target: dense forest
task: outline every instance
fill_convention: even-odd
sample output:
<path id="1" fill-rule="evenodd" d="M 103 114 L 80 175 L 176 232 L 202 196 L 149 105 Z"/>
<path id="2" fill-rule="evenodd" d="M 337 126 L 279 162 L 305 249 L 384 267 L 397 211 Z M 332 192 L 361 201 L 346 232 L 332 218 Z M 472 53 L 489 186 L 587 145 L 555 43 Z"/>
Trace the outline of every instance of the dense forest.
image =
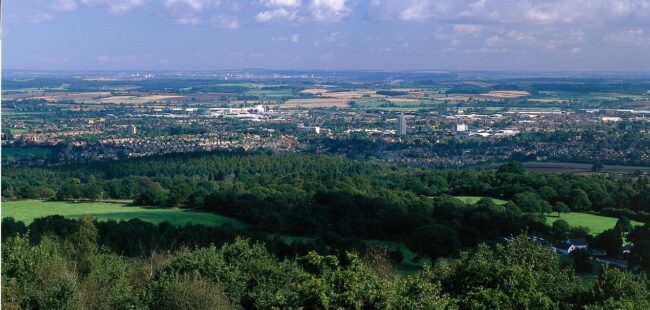
<path id="1" fill-rule="evenodd" d="M 381 248 L 372 249 L 363 255 L 348 252 L 337 255 L 321 255 L 315 252 L 284 259 L 271 254 L 263 244 L 240 238 L 220 246 L 213 245 L 196 249 L 184 249 L 171 253 L 151 253 L 143 257 L 130 258 L 116 254 L 98 244 L 101 234 L 89 216 L 73 222 L 72 229 L 60 235 L 47 234 L 38 240 L 32 240 L 32 234 L 16 234 L 3 242 L 2 261 L 2 307 L 8 309 L 302 309 L 646 309 L 650 307 L 649 282 L 644 276 L 605 267 L 593 284 L 581 282 L 572 269 L 562 266 L 557 255 L 521 236 L 506 244 L 492 247 L 482 244 L 474 251 L 443 262 L 412 275 L 404 276 L 394 272 Z"/>
<path id="2" fill-rule="evenodd" d="M 129 199 L 135 204 L 163 208 L 191 208 L 233 217 L 249 224 L 245 227 L 155 224 L 140 221 L 93 221 L 89 216 L 78 220 L 55 216 L 36 219 L 28 225 L 8 217 L 2 220 L 2 297 L 3 307 L 45 309 L 143 309 L 264 309 L 277 308 L 328 309 L 641 309 L 650 307 L 650 291 L 646 273 L 650 271 L 650 225 L 632 227 L 630 219 L 647 223 L 650 210 L 650 184 L 647 178 L 598 175 L 559 175 L 527 173 L 517 162 L 502 165 L 499 169 L 436 170 L 390 166 L 329 157 L 227 151 L 207 154 L 187 154 L 43 168 L 4 169 L 2 176 L 2 200 L 21 199 L 82 200 Z M 586 237 L 594 247 L 605 251 L 609 260 L 627 260 L 628 271 L 604 267 L 595 281 L 586 281 L 578 275 L 592 271 L 586 252 L 576 251 L 570 264 L 532 236 L 555 240 L 571 237 Z M 559 219 L 549 226 L 546 216 L 575 211 L 619 217 L 617 226 L 593 237 L 586 227 L 573 227 Z M 407 275 L 394 267 L 403 259 L 403 250 L 368 241 L 379 240 L 403 243 L 425 267 Z M 623 238 L 635 245 L 629 254 L 622 255 Z M 473 204 L 462 200 L 460 196 L 484 196 Z M 289 242 L 280 236 L 310 237 Z"/>
<path id="3" fill-rule="evenodd" d="M 213 154 L 190 154 L 45 168 L 4 169 L 2 177 L 2 199 L 37 198 L 67 200 L 133 199 L 135 204 L 163 207 L 195 208 L 236 218 L 249 224 L 253 233 L 268 235 L 274 234 L 306 236 L 322 241 L 320 245 L 310 245 L 311 250 L 328 247 L 342 250 L 362 248 L 363 240 L 381 240 L 402 242 L 419 255 L 433 260 L 458 254 L 463 247 L 475 247 L 481 242 L 493 243 L 503 237 L 524 233 L 542 235 L 551 240 L 569 237 L 590 237 L 587 227 L 569 227 L 562 221 L 552 227 L 545 222 L 548 214 L 573 211 L 590 212 L 621 218 L 622 222 L 633 220 L 647 222 L 650 210 L 650 187 L 647 177 L 631 178 L 612 176 L 551 175 L 527 173 L 518 162 L 504 165 L 497 171 L 469 169 L 461 170 L 434 170 L 397 167 L 353 161 L 339 158 L 297 155 L 278 155 L 229 151 Z M 602 248 L 620 248 L 622 236 L 630 231 L 630 227 L 607 233 L 613 236 Z M 635 266 L 643 266 L 650 251 L 636 246 L 630 256 Z M 484 198 L 474 204 L 468 204 L 455 197 L 463 195 L 498 198 L 507 201 L 503 206 L 490 198 Z M 621 258 L 618 252 L 609 251 L 612 258 Z M 638 241 L 647 240 L 642 232 Z"/>

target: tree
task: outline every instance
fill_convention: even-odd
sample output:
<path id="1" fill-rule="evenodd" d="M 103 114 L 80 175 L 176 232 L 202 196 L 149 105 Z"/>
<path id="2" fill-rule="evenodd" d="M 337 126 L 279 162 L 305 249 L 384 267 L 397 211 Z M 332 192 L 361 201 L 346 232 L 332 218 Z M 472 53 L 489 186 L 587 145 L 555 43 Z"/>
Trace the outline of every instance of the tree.
<path id="1" fill-rule="evenodd" d="M 522 163 L 513 161 L 505 164 L 501 165 L 498 170 L 498 173 L 507 173 L 518 174 L 522 174 L 526 171 L 525 170 Z"/>
<path id="2" fill-rule="evenodd" d="M 549 202 L 551 202 L 555 201 L 558 197 L 558 193 L 550 186 L 543 186 L 539 188 L 538 187 L 537 192 L 541 198 Z"/>
<path id="3" fill-rule="evenodd" d="M 143 186 L 143 190 L 139 193 L 137 197 L 134 201 L 135 204 L 142 205 L 160 205 L 166 200 L 167 196 L 167 191 L 162 187 L 160 183 L 156 182 L 150 182 Z"/>
<path id="4" fill-rule="evenodd" d="M 513 201 L 523 212 L 540 213 L 549 213 L 552 209 L 549 203 L 541 198 L 538 194 L 530 191 L 526 192 L 514 194 Z"/>
<path id="5" fill-rule="evenodd" d="M 432 224 L 416 229 L 412 235 L 407 240 L 407 246 L 414 251 L 430 258 L 434 263 L 437 258 L 450 255 L 452 253 L 460 247 L 460 242 L 455 231 L 445 226 L 436 224 Z"/>
<path id="6" fill-rule="evenodd" d="M 81 188 L 81 192 L 80 196 L 83 197 L 87 198 L 91 200 L 101 200 L 104 196 L 104 191 L 102 187 L 95 183 L 89 183 L 91 184 L 87 184 Z"/>
<path id="7" fill-rule="evenodd" d="M 566 221 L 562 219 L 559 219 L 554 222 L 553 223 L 552 228 L 552 232 L 555 238 L 560 239 L 562 239 L 567 238 L 571 231 L 571 226 Z"/>
<path id="8" fill-rule="evenodd" d="M 574 237 L 575 238 L 587 238 L 591 236 L 590 231 L 591 231 L 590 227 L 586 226 L 572 226 L 571 229 L 570 235 Z"/>
<path id="9" fill-rule="evenodd" d="M 583 249 L 579 249 L 572 251 L 571 255 L 573 259 L 573 265 L 576 272 L 581 274 L 592 273 L 592 265 L 589 259 L 589 255 L 587 251 Z"/>
<path id="10" fill-rule="evenodd" d="M 77 265 L 77 268 L 81 274 L 85 274 L 89 273 L 95 261 L 98 250 L 97 243 L 98 235 L 98 231 L 92 221 L 92 219 L 89 215 L 85 215 L 79 220 L 76 232 L 71 235 L 67 241 L 71 248 L 72 255 Z"/>
<path id="11" fill-rule="evenodd" d="M 646 224 L 642 226 L 637 227 L 630 232 L 627 237 L 629 241 L 633 243 L 634 245 L 631 250 L 629 255 L 628 260 L 631 266 L 637 266 L 643 271 L 650 274 L 650 225 Z"/>
<path id="12" fill-rule="evenodd" d="M 571 206 L 572 210 L 577 211 L 587 211 L 591 209 L 592 205 L 587 194 L 584 190 L 580 189 L 574 189 L 571 193 L 572 198 L 571 201 Z"/>
<path id="13" fill-rule="evenodd" d="M 602 162 L 597 162 L 593 164 L 591 168 L 591 171 L 596 172 L 600 172 L 604 170 L 604 164 L 603 166 Z"/>
<path id="14" fill-rule="evenodd" d="M 198 309 L 202 310 L 221 309 L 234 309 L 230 303 L 227 296 L 224 293 L 220 285 L 211 282 L 204 279 L 199 275 L 190 276 L 186 274 L 177 278 L 171 279 L 159 285 L 158 291 L 152 301 L 151 309 L 172 310 L 185 310 Z"/>
<path id="15" fill-rule="evenodd" d="M 604 231 L 600 234 L 595 237 L 592 242 L 593 247 L 605 251 L 608 256 L 611 257 L 616 258 L 620 256 L 622 245 L 622 239 L 621 232 L 616 229 L 610 229 Z"/>
<path id="16" fill-rule="evenodd" d="M 648 284 L 645 278 L 612 268 L 605 267 L 601 271 L 595 286 L 588 300 L 597 307 L 589 307 L 589 309 L 650 309 L 650 297 L 648 293 Z"/>
<path id="17" fill-rule="evenodd" d="M 461 309 L 558 309 L 561 302 L 570 308 L 570 301 L 579 286 L 579 282 L 572 273 L 561 270 L 559 257 L 547 249 L 527 240 L 526 236 L 517 236 L 515 240 L 504 245 L 498 244 L 494 249 L 484 244 L 479 245 L 476 251 L 471 254 L 465 253 L 458 259 L 450 261 L 436 269 L 436 280 L 440 281 L 444 293 L 459 301 Z"/>
<path id="18" fill-rule="evenodd" d="M 618 220 L 614 228 L 618 230 L 623 233 L 626 233 L 632 231 L 634 227 L 633 226 L 630 220 L 625 216 L 621 216 Z"/>
<path id="19" fill-rule="evenodd" d="M 566 213 L 570 212 L 570 209 L 565 203 L 561 202 L 556 202 L 553 206 L 553 211 L 558 213 L 558 217 L 562 216 L 561 215 L 561 213 Z"/>

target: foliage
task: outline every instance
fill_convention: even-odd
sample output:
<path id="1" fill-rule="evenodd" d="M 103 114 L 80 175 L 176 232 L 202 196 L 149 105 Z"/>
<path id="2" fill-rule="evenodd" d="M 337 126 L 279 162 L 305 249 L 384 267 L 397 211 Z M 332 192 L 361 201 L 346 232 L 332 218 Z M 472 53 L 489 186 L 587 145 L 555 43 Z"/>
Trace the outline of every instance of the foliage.
<path id="1" fill-rule="evenodd" d="M 128 258 L 98 249 L 92 243 L 98 230 L 88 217 L 78 221 L 70 237 L 44 237 L 32 244 L 27 236 L 18 235 L 3 241 L 2 264 L 2 307 L 9 308 L 51 309 L 223 309 L 447 309 L 569 309 L 573 308 L 602 309 L 639 306 L 644 309 L 650 301 L 646 277 L 604 268 L 598 280 L 592 287 L 584 288 L 570 269 L 561 269 L 558 257 L 547 249 L 537 245 L 520 236 L 510 243 L 492 248 L 482 243 L 474 253 L 463 253 L 459 259 L 448 259 L 434 268 L 428 267 L 417 274 L 406 276 L 390 272 L 379 272 L 371 263 L 350 252 L 337 255 L 322 255 L 312 252 L 298 257 L 281 259 L 270 253 L 263 244 L 240 239 L 220 247 L 212 246 L 177 251 L 162 255 L 139 258 Z M 80 256 L 88 258 L 87 268 L 77 268 Z"/>

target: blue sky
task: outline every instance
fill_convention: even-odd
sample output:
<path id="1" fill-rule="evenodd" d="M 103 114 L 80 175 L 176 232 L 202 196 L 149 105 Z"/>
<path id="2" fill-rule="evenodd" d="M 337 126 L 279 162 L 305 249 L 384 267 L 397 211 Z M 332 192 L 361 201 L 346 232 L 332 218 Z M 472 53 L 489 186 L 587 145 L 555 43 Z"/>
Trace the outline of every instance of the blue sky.
<path id="1" fill-rule="evenodd" d="M 413 69 L 468 70 L 569 70 L 602 71 L 650 71 L 650 0 L 366 0 L 263 0 L 241 1 L 219 0 L 3 0 L 2 63 L 4 69 L 67 69 L 78 70 L 131 69 L 135 70 L 174 69 L 195 70 L 253 68 L 286 69 L 361 69 L 384 70 Z"/>

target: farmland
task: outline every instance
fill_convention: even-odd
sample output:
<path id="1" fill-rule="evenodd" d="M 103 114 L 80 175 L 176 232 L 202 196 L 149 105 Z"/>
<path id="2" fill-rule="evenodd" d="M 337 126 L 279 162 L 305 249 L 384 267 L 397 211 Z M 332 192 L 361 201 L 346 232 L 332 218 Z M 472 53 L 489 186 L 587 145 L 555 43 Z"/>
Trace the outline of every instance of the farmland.
<path id="1" fill-rule="evenodd" d="M 79 218 L 87 214 L 100 221 L 113 220 L 119 221 L 123 220 L 138 219 L 157 224 L 165 221 L 178 226 L 186 224 L 199 224 L 209 226 L 219 226 L 228 223 L 237 228 L 246 227 L 244 223 L 230 218 L 210 213 L 171 208 L 167 209 L 130 206 L 125 203 L 83 202 L 68 202 L 33 200 L 24 200 L 20 201 L 2 201 L 2 217 L 12 217 L 19 221 L 31 223 L 34 219 L 51 215 L 61 215 L 68 218 Z"/>
<path id="2" fill-rule="evenodd" d="M 551 224 L 559 219 L 565 220 L 569 225 L 574 226 L 584 226 L 589 227 L 591 235 L 599 234 L 606 230 L 614 227 L 617 221 L 616 218 L 597 215 L 587 213 L 573 212 L 569 213 L 563 213 L 558 217 L 550 215 L 547 216 L 547 223 Z M 643 225 L 643 223 L 635 221 L 631 221 L 633 225 L 638 226 Z"/>

